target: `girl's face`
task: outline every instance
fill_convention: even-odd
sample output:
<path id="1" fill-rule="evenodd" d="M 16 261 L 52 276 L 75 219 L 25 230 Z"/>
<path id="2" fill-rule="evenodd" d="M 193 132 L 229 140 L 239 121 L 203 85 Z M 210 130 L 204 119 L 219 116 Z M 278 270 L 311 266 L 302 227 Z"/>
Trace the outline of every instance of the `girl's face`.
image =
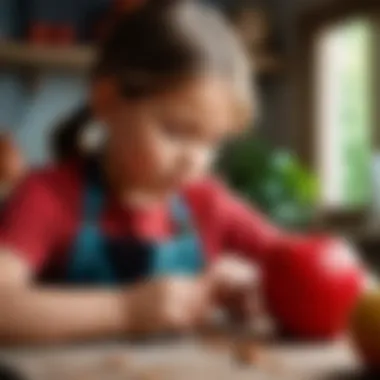
<path id="1" fill-rule="evenodd" d="M 217 151 L 218 146 L 233 124 L 232 102 L 227 84 L 223 81 L 215 78 L 200 78 L 188 82 L 166 92 L 141 100 L 129 101 L 121 96 L 111 81 L 100 81 L 94 86 L 93 105 L 98 117 L 107 126 L 108 148 L 112 161 L 129 184 L 151 190 L 168 191 L 203 176 L 209 169 Z"/>

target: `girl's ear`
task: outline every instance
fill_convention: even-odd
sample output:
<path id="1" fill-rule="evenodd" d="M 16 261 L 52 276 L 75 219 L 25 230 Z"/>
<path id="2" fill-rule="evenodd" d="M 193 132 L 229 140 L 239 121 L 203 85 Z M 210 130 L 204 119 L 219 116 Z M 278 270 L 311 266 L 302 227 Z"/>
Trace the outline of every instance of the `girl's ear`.
<path id="1" fill-rule="evenodd" d="M 87 125 L 82 131 L 82 132 L 79 136 L 79 144 L 82 150 L 87 153 L 97 152 L 102 148 L 106 139 L 106 131 L 104 125 L 96 121 L 93 121 Z"/>
<path id="2" fill-rule="evenodd" d="M 90 96 L 91 109 L 92 109 L 94 117 L 99 121 L 106 122 L 115 110 L 115 106 L 120 103 L 120 96 L 117 85 L 113 78 L 108 77 L 104 77 L 95 80 L 92 85 Z"/>

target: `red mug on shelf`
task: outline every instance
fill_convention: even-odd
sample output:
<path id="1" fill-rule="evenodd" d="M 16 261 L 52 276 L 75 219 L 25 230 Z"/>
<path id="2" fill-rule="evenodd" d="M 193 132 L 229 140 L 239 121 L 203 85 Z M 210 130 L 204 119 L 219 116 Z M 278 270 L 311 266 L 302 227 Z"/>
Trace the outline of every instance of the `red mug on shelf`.
<path id="1" fill-rule="evenodd" d="M 132 11 L 141 5 L 146 1 L 150 1 L 148 0 L 115 0 L 113 4 L 113 9 L 118 12 L 128 12 Z M 156 1 L 158 0 L 154 0 L 152 1 Z"/>
<path id="2" fill-rule="evenodd" d="M 29 42 L 33 44 L 46 45 L 51 43 L 52 37 L 52 25 L 47 23 L 43 23 L 41 21 L 40 23 L 36 23 L 32 25 L 29 31 L 29 35 L 28 38 Z"/>
<path id="3" fill-rule="evenodd" d="M 58 25 L 43 23 L 37 23 L 31 27 L 29 35 L 29 42 L 34 44 L 45 45 L 61 46 L 74 44 L 76 41 L 76 37 L 75 28 L 70 25 Z"/>
<path id="4" fill-rule="evenodd" d="M 350 315 L 358 299 L 364 288 L 366 275 L 364 269 L 348 245 L 341 240 L 323 236 L 317 236 L 307 238 L 297 237 L 285 239 L 272 250 L 267 259 L 264 270 L 264 290 L 268 309 L 284 332 L 301 339 L 330 339 L 339 335 L 348 327 Z"/>
<path id="5" fill-rule="evenodd" d="M 71 45 L 75 43 L 76 41 L 76 33 L 75 29 L 72 25 L 66 24 L 62 24 L 64 25 L 57 25 L 53 27 L 52 34 L 53 43 L 57 45 Z"/>

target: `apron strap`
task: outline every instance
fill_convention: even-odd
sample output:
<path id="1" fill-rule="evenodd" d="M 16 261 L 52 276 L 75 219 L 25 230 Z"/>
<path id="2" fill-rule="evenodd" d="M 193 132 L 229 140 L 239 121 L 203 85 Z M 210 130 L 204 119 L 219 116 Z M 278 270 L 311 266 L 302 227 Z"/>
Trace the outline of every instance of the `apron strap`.
<path id="1" fill-rule="evenodd" d="M 102 209 L 103 209 L 104 199 L 103 195 L 100 189 L 92 183 L 88 183 L 85 190 L 83 206 L 83 222 L 92 224 L 97 222 L 100 216 Z"/>
<path id="2" fill-rule="evenodd" d="M 83 196 L 82 223 L 72 254 L 71 264 L 68 271 L 68 279 L 74 283 L 78 283 L 91 284 L 89 283 L 111 285 L 116 282 L 113 268 L 110 265 L 109 261 L 104 252 L 104 242 L 100 226 L 100 220 L 103 209 L 104 201 L 104 193 L 101 184 L 94 175 L 93 168 L 90 167 L 86 174 Z"/>
<path id="3" fill-rule="evenodd" d="M 85 184 L 84 192 L 83 205 L 82 215 L 84 223 L 88 223 L 92 224 L 97 223 L 100 217 L 104 204 L 104 192 L 100 178 L 99 169 L 95 163 L 91 161 L 87 164 Z"/>

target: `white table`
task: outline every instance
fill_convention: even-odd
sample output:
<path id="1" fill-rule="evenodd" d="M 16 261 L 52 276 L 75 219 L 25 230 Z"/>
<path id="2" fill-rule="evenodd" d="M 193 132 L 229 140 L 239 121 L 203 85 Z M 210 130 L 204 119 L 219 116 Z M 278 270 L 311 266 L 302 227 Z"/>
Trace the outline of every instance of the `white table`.
<path id="1" fill-rule="evenodd" d="M 273 344 L 270 348 L 266 348 L 262 358 L 256 366 L 239 365 L 233 358 L 230 351 L 226 349 L 219 349 L 189 339 L 174 342 L 142 344 L 104 344 L 66 348 L 22 349 L 0 349 L 0 360 L 19 369 L 31 380 L 122 380 L 149 380 L 230 380 L 260 379 L 309 380 L 349 380 L 364 379 L 357 373 L 359 366 L 356 359 L 345 343 L 339 342 L 332 344 L 307 345 L 303 344 Z M 128 376 L 126 371 L 120 368 L 124 367 L 141 374 L 137 376 Z"/>

